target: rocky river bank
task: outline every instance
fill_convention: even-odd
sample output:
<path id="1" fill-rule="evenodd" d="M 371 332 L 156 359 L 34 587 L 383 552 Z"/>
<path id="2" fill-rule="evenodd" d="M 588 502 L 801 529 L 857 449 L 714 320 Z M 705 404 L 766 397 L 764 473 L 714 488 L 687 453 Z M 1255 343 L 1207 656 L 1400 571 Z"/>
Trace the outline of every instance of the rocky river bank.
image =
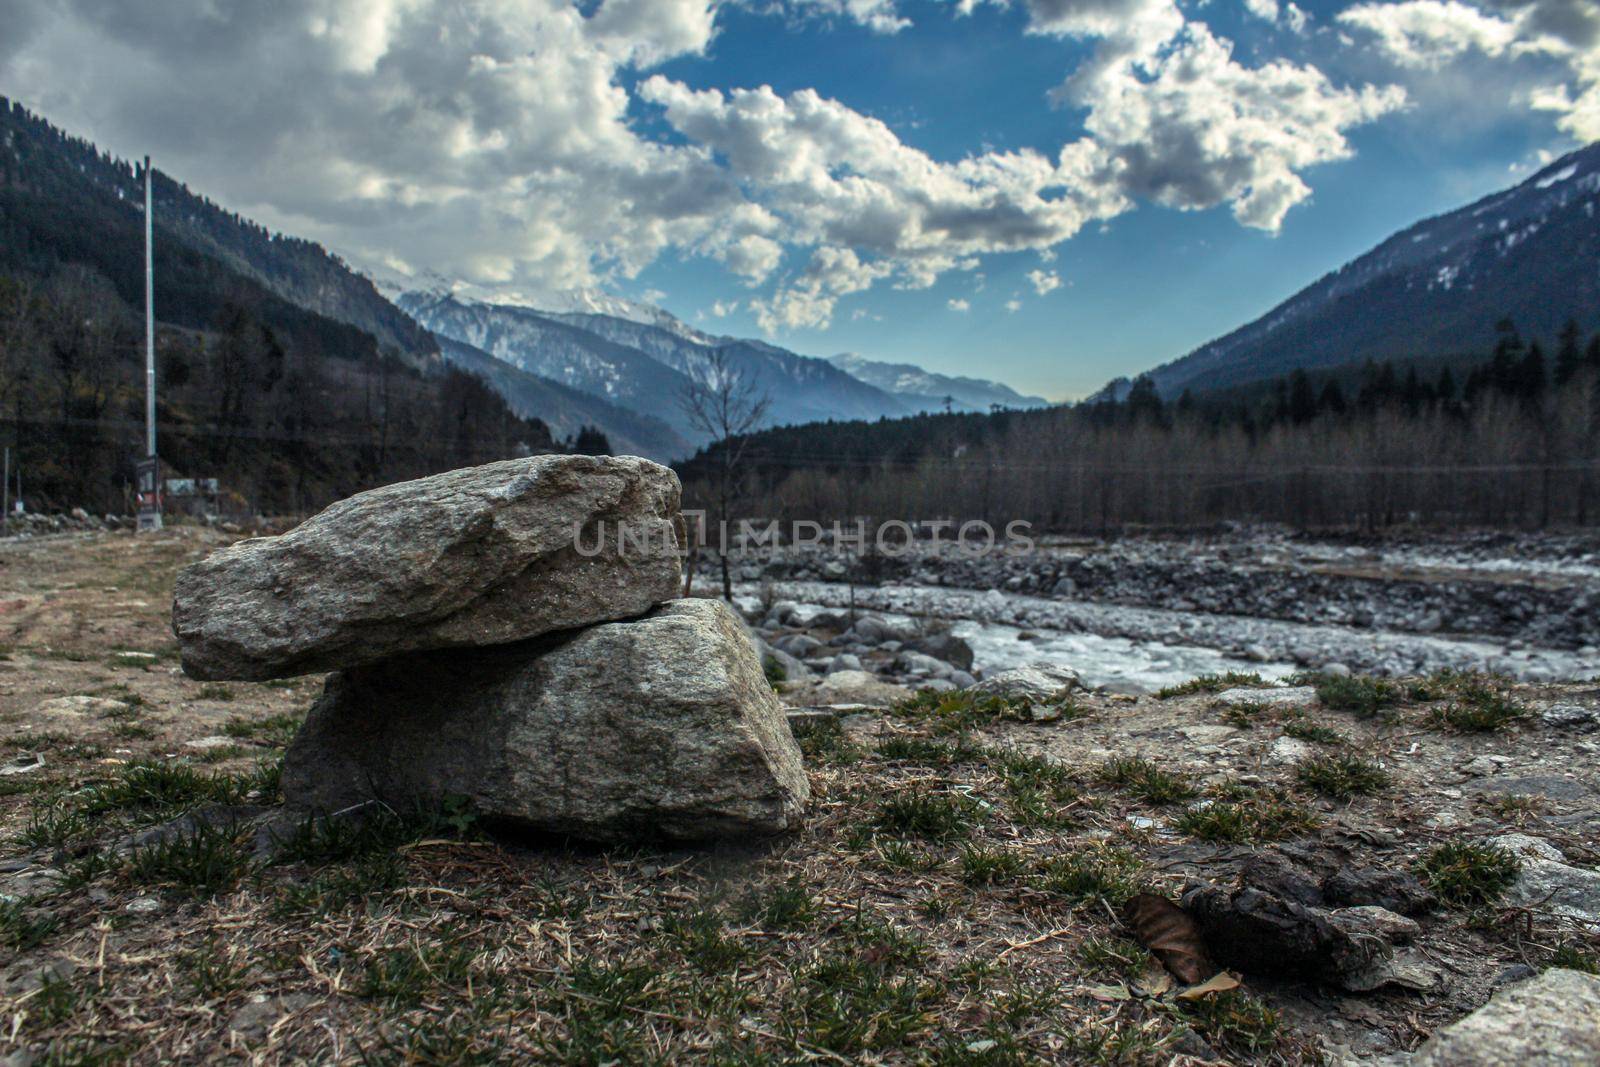
<path id="1" fill-rule="evenodd" d="M 896 558 L 813 549 L 779 548 L 740 562 L 736 572 L 745 616 L 778 638 L 777 622 L 801 629 L 812 614 L 872 612 L 896 625 L 953 630 L 974 650 L 969 674 L 1040 660 L 1066 663 L 1098 683 L 1136 693 L 1204 673 L 1248 669 L 1273 678 L 1301 668 L 1393 675 L 1424 674 L 1443 669 L 1489 671 L 1528 682 L 1600 676 L 1600 540 L 1575 536 L 1505 535 L 1356 543 L 1300 540 L 1279 532 L 1248 531 L 1185 539 L 1041 540 L 1030 553 L 965 554 L 953 545 L 921 546 Z M 858 657 L 878 645 L 853 633 L 827 651 Z M 786 600 L 799 608 L 793 619 L 772 619 L 771 607 Z M 915 680 L 897 659 L 886 666 L 893 680 Z M 832 659 L 807 665 L 826 672 Z"/>

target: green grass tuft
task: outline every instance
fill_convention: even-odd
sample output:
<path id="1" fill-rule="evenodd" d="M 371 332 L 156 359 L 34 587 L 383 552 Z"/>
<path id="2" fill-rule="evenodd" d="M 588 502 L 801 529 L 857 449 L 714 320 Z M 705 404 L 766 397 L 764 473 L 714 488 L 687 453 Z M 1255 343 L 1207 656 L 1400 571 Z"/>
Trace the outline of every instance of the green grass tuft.
<path id="1" fill-rule="evenodd" d="M 1270 685 L 1259 673 L 1229 671 L 1220 673 L 1201 675 L 1180 684 L 1163 688 L 1155 694 L 1160 700 L 1203 693 L 1216 693 L 1230 688 L 1247 687 L 1264 687 Z"/>
<path id="2" fill-rule="evenodd" d="M 1174 822 L 1174 828 L 1202 840 L 1218 843 L 1264 842 L 1312 830 L 1318 825 L 1313 813 L 1282 791 L 1274 789 L 1241 789 L 1226 792 L 1230 799 L 1217 799 L 1207 805 L 1186 810 Z"/>
<path id="3" fill-rule="evenodd" d="M 1457 842 L 1448 842 L 1433 849 L 1418 865 L 1418 873 L 1438 897 L 1447 904 L 1459 907 L 1474 907 L 1494 902 L 1515 882 L 1521 871 L 1521 861 L 1512 853 L 1496 846 Z"/>
<path id="4" fill-rule="evenodd" d="M 1040 887 L 1048 892 L 1056 894 L 1075 904 L 1104 902 L 1115 909 L 1147 887 L 1141 874 L 1142 864 L 1131 852 L 1106 845 L 1068 853 L 1062 853 L 1045 860 L 1040 866 Z"/>
<path id="5" fill-rule="evenodd" d="M 1020 854 L 1002 849 L 989 849 L 970 846 L 964 846 L 959 861 L 962 880 L 971 886 L 987 886 L 1017 881 L 1025 874 L 1027 866 Z"/>
<path id="6" fill-rule="evenodd" d="M 1311 673 L 1294 676 L 1293 681 L 1313 686 L 1321 703 L 1331 709 L 1348 712 L 1364 717 L 1370 717 L 1399 704 L 1405 695 L 1400 686 L 1389 680 L 1360 675 L 1345 676 Z"/>
<path id="7" fill-rule="evenodd" d="M 39 946 L 60 927 L 60 919 L 56 916 L 30 909 L 24 902 L 20 901 L 0 901 L 0 943 L 17 952 L 24 952 Z"/>
<path id="8" fill-rule="evenodd" d="M 882 832 L 941 841 L 967 838 L 978 822 L 978 804 L 965 796 L 932 792 L 919 788 L 890 797 L 882 802 L 874 825 Z"/>
<path id="9" fill-rule="evenodd" d="M 1148 760 L 1133 758 L 1115 758 L 1105 762 L 1095 772 L 1096 781 L 1120 789 L 1152 805 L 1166 805 L 1190 800 L 1198 794 L 1190 783 L 1175 775 L 1162 770 Z"/>
<path id="10" fill-rule="evenodd" d="M 1353 755 L 1339 754 L 1313 756 L 1302 762 L 1295 773 L 1300 783 L 1327 797 L 1338 800 L 1349 800 L 1355 797 L 1375 794 L 1389 785 L 1392 777 L 1377 764 Z"/>

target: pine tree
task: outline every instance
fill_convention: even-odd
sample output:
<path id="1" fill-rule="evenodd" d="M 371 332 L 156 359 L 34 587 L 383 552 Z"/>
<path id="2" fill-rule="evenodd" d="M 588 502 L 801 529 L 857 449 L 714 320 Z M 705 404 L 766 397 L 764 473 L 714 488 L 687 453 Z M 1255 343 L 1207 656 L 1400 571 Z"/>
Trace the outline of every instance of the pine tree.
<path id="1" fill-rule="evenodd" d="M 1528 346 L 1525 354 L 1516 366 L 1513 393 L 1522 400 L 1531 402 L 1537 400 L 1543 393 L 1547 384 L 1545 361 L 1541 346 L 1535 341 Z"/>
<path id="2" fill-rule="evenodd" d="M 612 454 L 610 442 L 604 432 L 595 426 L 582 425 L 569 450 L 578 455 L 607 456 Z"/>
<path id="3" fill-rule="evenodd" d="M 1318 398 L 1317 407 L 1320 413 L 1335 415 L 1342 415 L 1346 413 L 1347 405 L 1342 389 L 1337 381 L 1330 379 L 1324 386 Z"/>
<path id="4" fill-rule="evenodd" d="M 1446 366 L 1441 371 L 1435 387 L 1435 394 L 1439 402 L 1446 404 L 1453 402 L 1456 398 L 1456 384 L 1450 368 Z"/>
<path id="5" fill-rule="evenodd" d="M 1295 368 L 1290 377 L 1288 403 L 1288 416 L 1295 425 L 1302 425 L 1315 417 L 1317 410 L 1317 402 L 1309 377 L 1303 369 Z"/>
<path id="6" fill-rule="evenodd" d="M 1562 329 L 1554 369 L 1554 383 L 1558 388 L 1567 384 L 1576 374 L 1582 365 L 1581 338 L 1581 331 L 1576 321 L 1570 318 Z"/>

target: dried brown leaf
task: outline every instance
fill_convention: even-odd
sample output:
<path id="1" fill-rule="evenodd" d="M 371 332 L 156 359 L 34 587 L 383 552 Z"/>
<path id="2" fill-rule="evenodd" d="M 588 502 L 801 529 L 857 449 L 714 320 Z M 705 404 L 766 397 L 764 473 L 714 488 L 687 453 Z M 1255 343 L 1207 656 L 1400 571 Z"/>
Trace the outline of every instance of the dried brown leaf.
<path id="1" fill-rule="evenodd" d="M 1177 1000 L 1196 1000 L 1215 993 L 1225 992 L 1240 988 L 1241 982 L 1230 973 L 1223 971 L 1215 975 L 1203 983 L 1186 988 L 1177 994 Z"/>
<path id="2" fill-rule="evenodd" d="M 1163 897 L 1147 893 L 1137 895 L 1129 901 L 1124 911 L 1124 920 L 1138 941 L 1153 953 L 1172 974 L 1185 985 L 1197 985 L 1214 972 L 1196 924 L 1178 905 Z"/>

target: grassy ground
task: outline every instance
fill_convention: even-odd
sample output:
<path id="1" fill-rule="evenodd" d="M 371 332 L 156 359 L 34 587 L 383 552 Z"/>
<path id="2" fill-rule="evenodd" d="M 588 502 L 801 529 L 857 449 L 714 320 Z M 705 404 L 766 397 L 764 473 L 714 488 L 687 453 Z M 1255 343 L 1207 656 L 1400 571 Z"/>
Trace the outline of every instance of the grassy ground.
<path id="1" fill-rule="evenodd" d="M 1318 1062 L 1325 1042 L 1369 1050 L 1413 1047 L 1428 1031 L 1479 1004 L 1505 965 L 1593 964 L 1595 945 L 1548 915 L 1504 905 L 1502 858 L 1473 852 L 1469 842 L 1504 825 L 1523 826 L 1592 864 L 1594 795 L 1479 794 L 1454 768 L 1484 753 L 1504 756 L 1507 770 L 1563 775 L 1592 788 L 1594 759 L 1577 754 L 1566 765 L 1517 710 L 1555 694 L 1454 677 L 1397 685 L 1312 678 L 1329 689 L 1315 710 L 1220 709 L 1206 684 L 1164 699 L 1087 696 L 1050 725 L 1028 725 L 1004 705 L 933 699 L 808 729 L 802 737 L 815 797 L 802 832 L 744 849 L 599 849 L 492 838 L 461 805 L 349 827 L 291 826 L 271 859 L 254 849 L 248 818 L 277 801 L 276 760 L 320 683 L 198 685 L 177 672 L 164 612 L 174 569 L 218 542 L 194 530 L 143 540 L 108 536 L 0 546 L 1 760 L 42 753 L 44 767 L 0 780 L 0 1055 L 26 1049 L 44 1063 L 185 1061 L 467 1063 L 532 1059 L 563 1063 L 1026 1063 Z M 1450 902 L 1427 926 L 1426 949 L 1448 977 L 1439 990 L 1347 996 L 1306 984 L 1250 980 L 1242 990 L 1184 1001 L 1116 917 L 1121 902 L 1145 888 L 1172 895 L 1192 879 L 1227 882 L 1248 850 L 1286 843 L 1424 873 Z M 169 819 L 199 808 L 214 818 L 172 826 Z"/>

